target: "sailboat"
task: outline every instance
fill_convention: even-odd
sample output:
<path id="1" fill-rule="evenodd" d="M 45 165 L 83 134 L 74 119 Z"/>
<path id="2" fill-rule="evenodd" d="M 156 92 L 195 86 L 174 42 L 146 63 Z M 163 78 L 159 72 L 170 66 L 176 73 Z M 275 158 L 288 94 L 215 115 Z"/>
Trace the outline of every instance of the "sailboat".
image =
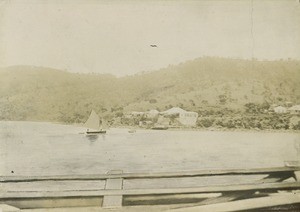
<path id="1" fill-rule="evenodd" d="M 84 126 L 88 128 L 87 129 L 86 134 L 89 135 L 101 134 L 106 133 L 106 130 L 104 130 L 101 128 L 100 127 L 100 121 L 99 117 L 95 111 L 93 109 L 88 119 L 85 123 Z"/>

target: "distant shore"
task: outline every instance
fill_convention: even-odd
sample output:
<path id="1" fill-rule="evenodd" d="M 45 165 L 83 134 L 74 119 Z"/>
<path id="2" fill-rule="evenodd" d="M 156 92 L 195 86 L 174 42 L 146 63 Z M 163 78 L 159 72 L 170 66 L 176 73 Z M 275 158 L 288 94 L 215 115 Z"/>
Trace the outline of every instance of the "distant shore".
<path id="1" fill-rule="evenodd" d="M 205 131 L 226 132 L 252 132 L 273 133 L 293 133 L 300 134 L 300 130 L 286 129 L 258 129 L 252 128 L 248 129 L 242 128 L 230 128 L 232 129 L 226 128 L 217 128 L 209 127 L 211 128 L 195 127 L 169 127 L 168 129 L 163 131 Z M 0 122 L 28 122 L 45 123 L 61 125 L 71 126 L 84 128 L 84 123 L 71 123 L 57 122 L 45 121 L 33 120 L 23 121 L 15 120 L 17 121 L 11 120 L 0 120 Z M 125 129 L 148 130 L 153 130 L 150 128 L 145 128 L 137 126 L 136 126 L 135 126 L 115 125 L 117 126 L 110 126 L 109 128 L 121 129 Z"/>
<path id="2" fill-rule="evenodd" d="M 294 130 L 290 129 L 286 130 L 278 129 L 279 130 L 271 129 L 251 129 L 237 128 L 233 129 L 223 128 L 184 128 L 179 127 L 175 128 L 170 128 L 166 130 L 173 131 L 208 131 L 225 132 L 263 132 L 263 133 L 267 132 L 272 133 L 272 132 L 285 133 L 299 133 L 300 135 L 300 131 L 298 130 Z M 139 129 L 146 129 L 144 128 L 136 128 Z M 149 130 L 151 130 L 150 128 Z"/>
<path id="3" fill-rule="evenodd" d="M 275 132 L 284 133 L 299 133 L 300 135 L 300 131 L 299 130 L 287 129 L 258 129 L 250 128 L 252 129 L 238 128 L 230 128 L 232 129 L 226 128 L 215 128 L 191 127 L 170 127 L 166 130 L 169 131 L 207 131 L 226 132 L 262 132 L 267 133 L 267 132 L 271 133 Z M 110 126 L 113 128 L 127 129 L 131 129 L 133 128 L 137 130 L 153 130 L 150 128 L 145 128 L 137 126 L 130 126 L 121 125 L 117 126 Z M 49 123 L 57 124 L 70 125 L 78 127 L 84 127 L 84 124 L 82 123 L 78 123 L 70 124 L 55 122 L 51 122 Z"/>

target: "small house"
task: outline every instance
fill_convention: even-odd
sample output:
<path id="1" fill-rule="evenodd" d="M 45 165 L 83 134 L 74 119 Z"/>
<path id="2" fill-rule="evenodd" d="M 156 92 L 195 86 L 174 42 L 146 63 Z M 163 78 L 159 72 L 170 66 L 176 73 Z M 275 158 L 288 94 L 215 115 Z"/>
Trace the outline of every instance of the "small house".
<path id="1" fill-rule="evenodd" d="M 287 113 L 287 108 L 282 106 L 278 106 L 274 108 L 274 112 L 277 113 Z"/>
<path id="2" fill-rule="evenodd" d="M 174 107 L 170 109 L 160 113 L 163 115 L 168 116 L 176 116 L 177 121 L 181 124 L 185 126 L 195 126 L 197 121 L 198 115 L 198 113 L 189 111 L 185 111 L 184 109 L 178 107 Z"/>

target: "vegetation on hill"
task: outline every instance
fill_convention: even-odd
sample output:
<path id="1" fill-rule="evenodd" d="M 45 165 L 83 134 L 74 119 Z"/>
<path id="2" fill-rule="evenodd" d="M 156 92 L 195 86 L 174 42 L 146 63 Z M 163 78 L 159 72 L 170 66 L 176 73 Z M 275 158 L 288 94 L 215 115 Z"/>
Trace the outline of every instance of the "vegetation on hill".
<path id="1" fill-rule="evenodd" d="M 250 109 L 257 108 L 262 111 L 272 104 L 283 104 L 287 101 L 300 104 L 300 62 L 293 60 L 267 61 L 231 59 L 203 57 L 156 71 L 118 78 L 112 75 L 96 74 L 79 74 L 42 67 L 20 66 L 14 66 L 0 69 L 0 120 L 24 120 L 68 122 L 66 123 L 84 122 L 93 108 L 101 116 L 111 119 L 123 116 L 124 112 L 135 111 L 145 111 L 150 109 L 165 110 L 174 106 L 178 106 L 184 109 L 198 112 L 202 118 L 216 114 L 220 111 L 232 111 L 227 113 L 231 116 L 235 114 L 251 113 Z M 209 120 L 199 124 L 199 126 L 209 125 Z"/>

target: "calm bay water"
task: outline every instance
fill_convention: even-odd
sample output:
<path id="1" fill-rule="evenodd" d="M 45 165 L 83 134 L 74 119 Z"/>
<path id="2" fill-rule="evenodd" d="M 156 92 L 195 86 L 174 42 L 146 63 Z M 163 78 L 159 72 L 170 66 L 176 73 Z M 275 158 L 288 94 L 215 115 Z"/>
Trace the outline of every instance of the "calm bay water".
<path id="1" fill-rule="evenodd" d="M 47 123 L 23 122 L 0 122 L 0 175 L 50 175 L 73 174 L 90 174 L 105 173 L 110 170 L 120 169 L 126 172 L 156 172 L 236 168 L 251 168 L 283 166 L 285 160 L 296 160 L 297 152 L 294 146 L 295 140 L 299 140 L 299 134 L 294 133 L 260 132 L 224 132 L 202 131 L 161 131 L 139 130 L 131 135 L 126 129 L 112 129 L 105 135 L 101 135 L 97 138 L 88 138 L 83 133 L 85 128 Z"/>

